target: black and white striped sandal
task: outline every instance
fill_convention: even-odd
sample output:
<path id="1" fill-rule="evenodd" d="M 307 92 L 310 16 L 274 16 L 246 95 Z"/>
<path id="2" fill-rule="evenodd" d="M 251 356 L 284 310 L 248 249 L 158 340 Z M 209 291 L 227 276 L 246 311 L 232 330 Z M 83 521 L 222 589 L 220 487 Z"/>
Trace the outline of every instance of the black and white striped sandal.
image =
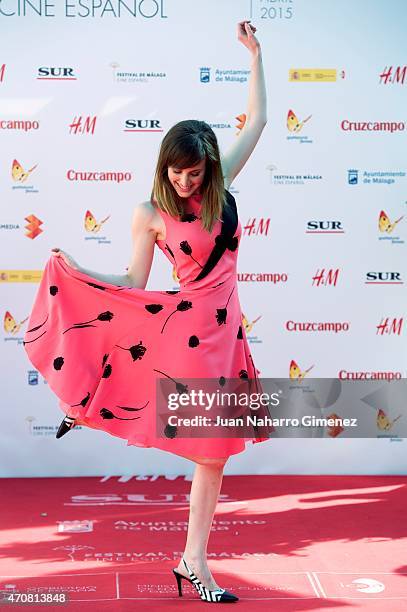
<path id="1" fill-rule="evenodd" d="M 203 585 L 195 574 L 188 566 L 184 558 L 181 558 L 189 574 L 190 578 L 184 576 L 175 569 L 173 571 L 177 581 L 179 596 L 182 596 L 182 578 L 192 583 L 203 601 L 215 603 L 231 603 L 239 600 L 239 598 L 226 590 L 222 589 L 210 590 Z"/>

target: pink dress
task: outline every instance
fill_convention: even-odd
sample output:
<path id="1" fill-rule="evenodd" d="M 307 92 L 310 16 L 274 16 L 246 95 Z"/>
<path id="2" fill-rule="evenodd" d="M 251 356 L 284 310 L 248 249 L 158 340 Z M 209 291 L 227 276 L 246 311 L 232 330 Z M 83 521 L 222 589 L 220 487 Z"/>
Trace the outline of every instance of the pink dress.
<path id="1" fill-rule="evenodd" d="M 202 228 L 200 218 L 201 195 L 187 198 L 182 218 L 174 218 L 157 208 L 166 225 L 166 240 L 157 240 L 157 244 L 175 269 L 180 282 L 180 291 L 153 291 L 112 285 L 98 280 L 71 267 L 60 257 L 52 256 L 48 259 L 34 303 L 24 341 L 24 347 L 32 364 L 42 374 L 57 397 L 64 413 L 76 418 L 81 425 L 103 430 L 126 440 L 128 445 L 157 448 L 183 456 L 224 457 L 244 451 L 247 440 L 253 443 L 269 440 L 270 427 L 266 436 L 256 428 L 248 437 L 225 437 L 185 438 L 177 437 L 177 427 L 157 429 L 156 406 L 156 379 L 176 382 L 185 378 L 218 379 L 222 385 L 226 379 L 252 379 L 259 390 L 258 371 L 254 365 L 243 325 L 237 285 L 237 258 L 241 232 L 234 197 L 226 190 L 226 203 L 221 220 L 217 220 L 210 234 Z"/>

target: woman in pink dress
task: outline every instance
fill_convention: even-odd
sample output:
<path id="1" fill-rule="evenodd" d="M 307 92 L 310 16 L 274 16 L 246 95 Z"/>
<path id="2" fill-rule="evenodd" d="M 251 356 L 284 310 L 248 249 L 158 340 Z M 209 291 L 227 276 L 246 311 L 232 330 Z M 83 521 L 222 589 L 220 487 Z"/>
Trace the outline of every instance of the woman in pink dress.
<path id="1" fill-rule="evenodd" d="M 65 415 L 57 434 L 59 438 L 77 424 L 100 429 L 127 440 L 128 445 L 157 448 L 183 456 L 196 463 L 190 497 L 190 511 L 186 546 L 178 567 L 173 570 L 181 594 L 182 579 L 191 581 L 203 601 L 230 602 L 239 600 L 215 582 L 207 563 L 207 544 L 226 462 L 229 456 L 244 450 L 246 442 L 257 443 L 269 439 L 270 428 L 263 436 L 256 427 L 245 437 L 189 437 L 176 426 L 160 421 L 157 405 L 156 385 L 159 380 L 173 385 L 177 392 L 185 390 L 181 380 L 195 378 L 216 380 L 220 388 L 231 378 L 257 382 L 257 374 L 246 337 L 238 295 L 236 269 L 241 232 L 235 200 L 227 189 L 251 155 L 266 123 L 266 97 L 260 45 L 255 35 L 256 28 L 245 21 L 238 24 L 238 38 L 251 53 L 251 70 L 248 107 L 244 125 L 230 150 L 221 158 L 215 134 L 206 122 L 193 120 L 182 121 L 171 128 L 163 139 L 157 164 L 151 200 L 136 206 L 132 221 L 133 254 L 126 275 L 110 275 L 83 269 L 68 253 L 56 248 L 47 262 L 24 339 L 24 346 L 32 363 L 44 376 L 54 392 Z M 169 261 L 180 284 L 180 291 L 145 291 L 151 267 L 155 243 Z"/>

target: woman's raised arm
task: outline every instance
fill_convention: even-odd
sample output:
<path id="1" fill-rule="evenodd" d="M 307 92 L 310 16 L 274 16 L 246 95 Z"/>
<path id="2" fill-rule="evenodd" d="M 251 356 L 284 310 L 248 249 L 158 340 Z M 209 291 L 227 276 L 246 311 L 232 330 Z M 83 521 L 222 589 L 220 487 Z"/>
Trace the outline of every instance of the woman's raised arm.
<path id="1" fill-rule="evenodd" d="M 260 44 L 255 35 L 256 28 L 250 25 L 248 21 L 238 23 L 238 39 L 247 47 L 251 54 L 251 71 L 249 83 L 249 97 L 245 123 L 232 145 L 222 158 L 223 173 L 225 180 L 225 186 L 227 189 L 234 179 L 244 166 L 254 149 L 267 122 L 267 100 L 261 50 Z"/>

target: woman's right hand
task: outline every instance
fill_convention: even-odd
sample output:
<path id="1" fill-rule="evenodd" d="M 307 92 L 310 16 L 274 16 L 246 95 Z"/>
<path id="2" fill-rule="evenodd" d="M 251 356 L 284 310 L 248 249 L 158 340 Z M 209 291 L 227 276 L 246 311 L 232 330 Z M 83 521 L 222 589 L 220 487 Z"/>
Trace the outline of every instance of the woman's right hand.
<path id="1" fill-rule="evenodd" d="M 237 30 L 238 36 L 238 40 L 244 44 L 248 48 L 251 53 L 255 53 L 259 51 L 261 45 L 255 35 L 257 28 L 249 23 L 250 20 L 245 20 L 238 23 Z"/>
<path id="2" fill-rule="evenodd" d="M 62 250 L 58 248 L 53 248 L 51 253 L 55 256 L 58 256 L 62 258 L 68 265 L 75 269 L 79 270 L 79 265 L 69 254 Z"/>

